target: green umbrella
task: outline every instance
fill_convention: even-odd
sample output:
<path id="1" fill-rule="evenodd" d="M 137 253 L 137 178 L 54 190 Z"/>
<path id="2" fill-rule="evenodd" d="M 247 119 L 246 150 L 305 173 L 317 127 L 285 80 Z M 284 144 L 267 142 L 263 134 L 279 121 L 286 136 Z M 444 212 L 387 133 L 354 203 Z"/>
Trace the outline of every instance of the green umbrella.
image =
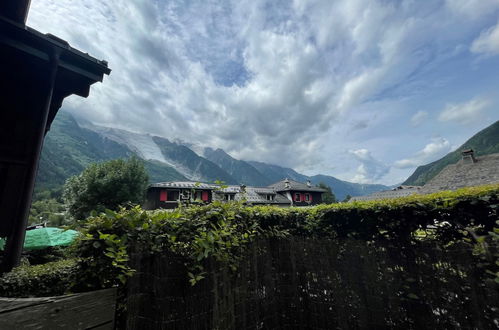
<path id="1" fill-rule="evenodd" d="M 24 250 L 34 250 L 43 249 L 48 247 L 59 246 L 66 246 L 71 244 L 75 240 L 79 233 L 73 230 L 66 230 L 58 228 L 52 227 L 45 227 L 26 231 L 24 246 Z M 4 241 L 0 238 L 0 249 L 3 249 Z"/>

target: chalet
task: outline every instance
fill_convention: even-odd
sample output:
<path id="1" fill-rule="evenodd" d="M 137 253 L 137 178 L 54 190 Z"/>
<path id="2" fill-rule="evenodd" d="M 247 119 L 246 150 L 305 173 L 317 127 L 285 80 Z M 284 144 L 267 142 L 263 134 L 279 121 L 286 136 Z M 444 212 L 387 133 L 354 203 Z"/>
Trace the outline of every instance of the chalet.
<path id="1" fill-rule="evenodd" d="M 212 200 L 212 193 L 216 186 L 204 183 L 200 183 L 187 181 L 182 182 L 166 182 L 151 184 L 147 190 L 146 201 L 144 208 L 149 209 L 156 209 L 161 208 L 166 209 L 170 209 L 178 207 L 180 203 L 188 204 L 193 203 L 210 203 Z"/>
<path id="2" fill-rule="evenodd" d="M 420 193 L 421 187 L 419 186 L 413 186 L 401 185 L 389 190 L 378 191 L 368 195 L 360 196 L 355 196 L 350 199 L 349 202 L 360 201 L 366 201 L 386 199 L 402 197 L 408 196 Z"/>
<path id="3" fill-rule="evenodd" d="M 499 183 L 499 153 L 497 153 L 476 157 L 472 148 L 461 152 L 462 157 L 457 163 L 449 165 L 424 185 L 421 190 L 421 193 L 426 194 L 446 190 L 455 190 L 461 188 L 488 184 Z"/>
<path id="4" fill-rule="evenodd" d="M 286 179 L 266 187 L 254 187 L 242 185 L 217 186 L 212 184 L 191 182 L 167 182 L 151 184 L 148 189 L 144 208 L 149 209 L 170 209 L 178 207 L 180 203 L 189 204 L 194 203 L 207 204 L 213 201 L 242 201 L 249 205 L 273 205 L 282 207 L 299 206 L 308 206 L 318 204 L 322 202 L 322 195 L 325 191 L 324 189 L 312 186 L 310 182 L 306 184 Z"/>
<path id="5" fill-rule="evenodd" d="M 326 192 L 326 190 L 318 187 L 313 186 L 309 180 L 306 184 L 291 180 L 286 179 L 273 184 L 268 187 L 271 188 L 279 194 L 286 197 L 290 201 L 292 206 L 309 206 L 319 204 L 322 202 L 322 194 Z"/>
<path id="6" fill-rule="evenodd" d="M 277 193 L 274 189 L 265 187 L 253 187 L 241 185 L 242 186 L 230 186 L 220 189 L 214 191 L 214 200 L 218 200 L 229 201 L 233 200 L 238 201 L 243 201 L 249 205 L 272 205 L 284 207 L 292 206 L 289 200 L 280 194 Z"/>
<path id="7" fill-rule="evenodd" d="M 499 153 L 476 157 L 472 149 L 468 149 L 461 152 L 462 157 L 457 163 L 448 165 L 423 186 L 400 186 L 391 190 L 376 192 L 369 195 L 352 197 L 350 201 L 359 201 L 376 200 L 401 197 L 416 194 L 428 194 L 443 191 L 488 184 L 499 183 Z"/>

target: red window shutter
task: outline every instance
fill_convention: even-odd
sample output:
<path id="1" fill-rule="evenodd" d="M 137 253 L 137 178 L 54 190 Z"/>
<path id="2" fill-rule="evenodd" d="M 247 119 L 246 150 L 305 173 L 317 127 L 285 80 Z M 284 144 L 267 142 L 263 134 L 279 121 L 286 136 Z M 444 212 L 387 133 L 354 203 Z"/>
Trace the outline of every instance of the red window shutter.
<path id="1" fill-rule="evenodd" d="M 204 201 L 208 201 L 209 199 L 208 191 L 203 191 L 202 194 L 202 200 Z"/>
<path id="2" fill-rule="evenodd" d="M 161 190 L 160 193 L 160 201 L 167 201 L 167 191 L 165 190 Z"/>
<path id="3" fill-rule="evenodd" d="M 300 195 L 301 201 L 306 201 L 305 194 L 303 193 L 301 193 L 301 197 Z"/>

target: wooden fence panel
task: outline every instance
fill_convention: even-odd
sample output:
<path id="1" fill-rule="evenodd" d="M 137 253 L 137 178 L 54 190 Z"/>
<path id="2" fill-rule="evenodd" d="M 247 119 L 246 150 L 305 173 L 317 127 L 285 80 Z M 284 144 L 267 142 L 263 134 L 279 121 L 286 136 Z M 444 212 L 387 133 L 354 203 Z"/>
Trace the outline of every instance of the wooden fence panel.
<path id="1" fill-rule="evenodd" d="M 116 299 L 116 288 L 83 293 L 52 297 L 30 298 L 0 298 L 0 329 L 97 329 L 101 330 L 114 328 L 114 323 Z"/>

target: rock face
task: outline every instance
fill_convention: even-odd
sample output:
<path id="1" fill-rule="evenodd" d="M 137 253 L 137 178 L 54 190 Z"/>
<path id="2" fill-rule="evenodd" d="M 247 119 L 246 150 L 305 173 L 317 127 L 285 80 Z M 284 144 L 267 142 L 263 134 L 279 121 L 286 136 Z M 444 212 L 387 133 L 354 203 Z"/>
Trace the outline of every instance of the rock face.
<path id="1" fill-rule="evenodd" d="M 445 190 L 455 190 L 460 188 L 488 184 L 499 183 L 499 153 L 497 153 L 475 158 L 475 161 L 467 161 L 466 159 L 462 159 L 455 164 L 449 165 L 442 170 L 438 175 L 434 177 L 421 189 L 421 193 L 425 194 Z"/>

